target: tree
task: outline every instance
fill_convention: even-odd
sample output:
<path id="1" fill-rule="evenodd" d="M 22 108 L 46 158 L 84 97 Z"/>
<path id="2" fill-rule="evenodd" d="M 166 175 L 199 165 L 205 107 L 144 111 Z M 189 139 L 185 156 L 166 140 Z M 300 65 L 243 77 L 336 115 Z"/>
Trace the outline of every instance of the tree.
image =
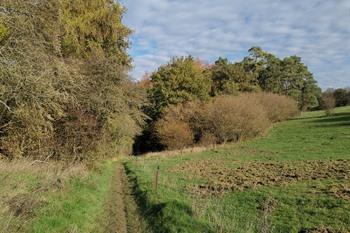
<path id="1" fill-rule="evenodd" d="M 90 54 L 110 57 L 114 57 L 120 65 L 130 66 L 130 59 L 125 50 L 130 46 L 127 38 L 132 31 L 122 23 L 122 18 L 124 11 L 123 7 L 118 2 L 111 0 L 62 0 L 62 12 L 63 28 L 62 49 L 62 53 L 66 56 L 87 57 L 92 55 Z"/>
<path id="2" fill-rule="evenodd" d="M 335 99 L 335 103 L 336 107 L 345 106 L 348 104 L 349 104 L 348 99 L 349 94 L 348 94 L 347 90 L 342 88 L 337 88 L 339 89 L 334 90 L 333 95 Z"/>
<path id="3" fill-rule="evenodd" d="M 231 64 L 228 60 L 223 58 L 219 58 L 214 64 L 214 65 L 210 67 L 211 77 L 213 81 L 212 84 L 212 89 L 211 94 L 214 96 L 222 94 L 238 94 L 238 92 L 250 92 L 255 91 L 259 89 L 257 80 L 255 75 L 251 72 L 245 70 L 244 64 L 240 63 Z"/>
<path id="4" fill-rule="evenodd" d="M 113 148 L 112 154 L 125 152 L 129 148 L 133 138 L 139 131 L 145 117 L 140 109 L 144 102 L 142 91 L 128 79 L 127 71 L 131 66 L 129 57 L 127 53 L 129 29 L 123 25 L 121 20 L 124 10 L 118 2 L 110 0 L 59 0 L 2 0 L 0 11 L 0 126 L 0 155 L 8 157 L 22 156 L 29 157 L 52 157 L 61 158 L 66 155 L 76 159 L 84 159 L 92 151 L 96 151 L 98 147 Z"/>
<path id="5" fill-rule="evenodd" d="M 116 1 L 108 0 L 63 0 L 61 15 L 63 23 L 61 49 L 64 58 L 76 61 L 79 71 L 83 76 L 86 83 L 84 94 L 80 100 L 80 103 L 84 110 L 92 113 L 98 120 L 100 126 L 100 130 L 99 145 L 105 147 L 104 150 L 113 153 L 129 153 L 132 147 L 133 139 L 141 130 L 140 126 L 143 124 L 144 114 L 140 111 L 143 105 L 145 96 L 139 88 L 129 80 L 127 73 L 131 66 L 131 60 L 127 52 L 129 45 L 128 37 L 132 31 L 122 23 L 122 18 L 124 11 L 123 7 Z"/>
<path id="6" fill-rule="evenodd" d="M 167 64 L 162 66 L 155 72 L 151 76 L 151 87 L 148 92 L 150 103 L 150 107 L 147 112 L 152 119 L 156 120 L 163 113 L 164 109 L 168 106 L 195 100 L 204 100 L 208 99 L 211 86 L 211 81 L 208 75 L 202 65 L 192 57 L 182 57 L 174 58 Z"/>
<path id="7" fill-rule="evenodd" d="M 287 57 L 282 60 L 272 54 L 268 53 L 258 47 L 254 47 L 249 50 L 250 54 L 249 56 L 245 58 L 243 62 L 246 68 L 257 75 L 260 87 L 265 91 L 290 96 L 299 102 L 299 108 L 304 110 L 318 105 L 317 98 L 320 95 L 321 91 L 307 66 L 303 64 L 300 57 L 294 56 Z"/>

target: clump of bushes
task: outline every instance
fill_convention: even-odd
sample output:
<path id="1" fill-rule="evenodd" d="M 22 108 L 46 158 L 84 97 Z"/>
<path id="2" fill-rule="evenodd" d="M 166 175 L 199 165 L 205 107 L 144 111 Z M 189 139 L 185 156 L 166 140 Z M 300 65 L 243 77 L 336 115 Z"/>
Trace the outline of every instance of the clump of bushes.
<path id="1" fill-rule="evenodd" d="M 170 121 L 162 120 L 159 121 L 157 125 L 158 127 L 158 133 L 160 137 L 161 141 L 162 144 L 166 145 L 168 149 L 181 149 L 192 145 L 194 141 L 194 138 L 192 130 L 186 122 L 179 121 L 173 120 L 175 119 L 170 119 Z"/>
<path id="2" fill-rule="evenodd" d="M 297 115 L 299 112 L 297 102 L 290 97 L 276 94 L 272 93 L 254 93 L 256 94 L 252 94 L 254 99 L 255 97 L 260 103 L 263 107 L 266 113 L 269 120 L 274 123 L 274 122 L 278 122 L 286 120 L 291 117 Z"/>
<path id="3" fill-rule="evenodd" d="M 156 130 L 161 142 L 169 149 L 180 149 L 197 144 L 206 145 L 219 144 L 229 142 L 235 142 L 242 140 L 256 137 L 264 134 L 272 123 L 282 121 L 294 116 L 298 113 L 298 107 L 296 102 L 288 97 L 267 93 L 252 93 L 248 94 L 242 94 L 238 96 L 219 96 L 206 103 L 200 102 L 192 102 L 169 107 L 163 116 L 156 124 Z"/>
<path id="4" fill-rule="evenodd" d="M 200 126 L 203 135 L 210 133 L 215 135 L 217 143 L 222 143 L 236 141 L 247 138 L 251 138 L 263 134 L 270 125 L 269 121 L 263 107 L 259 104 L 258 100 L 249 94 L 237 96 L 223 96 L 215 98 L 212 102 L 207 104 L 202 110 L 202 115 L 203 120 L 200 122 L 204 125 Z"/>
<path id="5" fill-rule="evenodd" d="M 155 127 L 156 130 L 161 143 L 167 147 L 167 149 L 181 149 L 193 145 L 195 139 L 194 126 L 195 111 L 198 111 L 199 107 L 200 107 L 199 102 L 189 102 L 189 103 L 177 105 L 173 105 L 168 108 L 166 112 L 161 119 L 156 122 Z"/>

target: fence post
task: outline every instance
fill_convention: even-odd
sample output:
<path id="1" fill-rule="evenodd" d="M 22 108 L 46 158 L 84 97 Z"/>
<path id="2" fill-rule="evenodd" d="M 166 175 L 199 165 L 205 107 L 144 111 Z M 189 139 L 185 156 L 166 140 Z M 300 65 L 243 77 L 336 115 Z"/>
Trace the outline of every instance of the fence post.
<path id="1" fill-rule="evenodd" d="M 158 187 L 159 172 L 159 165 L 158 164 L 155 174 L 153 187 L 156 194 L 157 193 Z"/>

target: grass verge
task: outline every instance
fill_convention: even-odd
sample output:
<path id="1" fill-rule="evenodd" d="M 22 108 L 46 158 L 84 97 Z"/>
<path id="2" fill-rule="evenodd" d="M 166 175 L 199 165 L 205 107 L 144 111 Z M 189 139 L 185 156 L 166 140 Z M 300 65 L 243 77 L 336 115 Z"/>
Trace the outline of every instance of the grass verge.
<path id="1" fill-rule="evenodd" d="M 103 226 L 105 226 L 101 220 L 100 216 L 104 214 L 106 202 L 106 197 L 109 190 L 115 166 L 112 162 L 105 162 L 93 170 L 88 170 L 82 165 L 77 165 L 69 168 L 63 167 L 58 164 L 33 164 L 29 161 L 0 162 L 0 180 L 2 188 L 0 190 L 0 232 L 6 233 L 25 232 L 45 233 L 54 232 L 104 232 Z"/>

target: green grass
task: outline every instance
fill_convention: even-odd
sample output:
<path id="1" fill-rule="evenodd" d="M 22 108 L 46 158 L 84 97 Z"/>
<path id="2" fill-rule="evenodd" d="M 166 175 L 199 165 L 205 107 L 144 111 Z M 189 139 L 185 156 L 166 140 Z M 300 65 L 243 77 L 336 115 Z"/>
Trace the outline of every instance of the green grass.
<path id="1" fill-rule="evenodd" d="M 173 172 L 171 169 L 190 160 L 194 163 L 209 159 L 221 161 L 228 167 L 234 168 L 249 162 L 259 162 L 292 163 L 297 161 L 316 160 L 350 160 L 350 107 L 337 108 L 334 115 L 329 117 L 324 116 L 324 112 L 308 112 L 295 119 L 274 125 L 267 136 L 258 139 L 227 145 L 201 152 L 168 157 L 142 157 L 128 161 L 125 165 L 129 172 L 129 177 L 134 182 L 136 194 L 139 198 L 138 202 L 143 212 L 154 232 L 264 232 L 264 230 L 275 232 L 298 232 L 304 229 L 321 228 L 327 228 L 344 232 L 350 231 L 350 200 L 332 195 L 327 191 L 338 185 L 350 186 L 349 178 L 345 179 L 322 179 L 297 181 L 278 186 L 264 186 L 257 188 L 249 188 L 242 191 L 232 192 L 219 197 L 200 197 L 192 195 L 188 192 L 188 187 L 204 180 L 191 179 L 185 174 Z M 160 172 L 159 187 L 157 193 L 152 188 L 156 167 L 160 165 Z M 270 200 L 275 203 L 272 211 L 266 214 L 261 207 Z"/>
<path id="2" fill-rule="evenodd" d="M 4 169 L 0 170 L 0 181 L 2 186 L 0 190 L 0 232 L 6 233 L 25 232 L 41 233 L 78 232 L 86 233 L 91 232 L 103 232 L 104 223 L 107 219 L 104 212 L 106 208 L 107 194 L 109 190 L 115 166 L 112 162 L 105 162 L 93 170 L 88 170 L 80 165 L 64 171 L 52 163 L 48 169 L 45 165 L 31 166 L 29 162 L 18 161 L 18 162 L 0 164 Z"/>
<path id="3" fill-rule="evenodd" d="M 66 192 L 53 195 L 49 198 L 49 203 L 46 207 L 41 209 L 37 217 L 31 224 L 29 232 L 37 233 L 60 232 L 103 232 L 101 221 L 102 219 L 99 217 L 104 215 L 104 206 L 108 192 L 110 188 L 111 179 L 114 171 L 113 164 L 106 162 L 99 170 L 92 173 L 85 178 L 73 178 L 68 184 L 68 191 Z"/>

